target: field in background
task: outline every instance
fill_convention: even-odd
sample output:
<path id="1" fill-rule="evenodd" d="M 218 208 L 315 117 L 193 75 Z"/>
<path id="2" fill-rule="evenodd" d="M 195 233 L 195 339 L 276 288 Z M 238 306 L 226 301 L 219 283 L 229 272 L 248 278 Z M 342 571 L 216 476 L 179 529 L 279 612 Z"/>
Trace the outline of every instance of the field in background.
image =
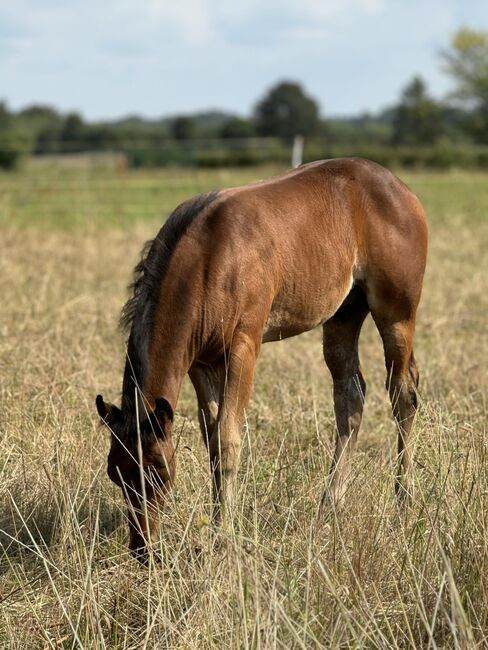
<path id="1" fill-rule="evenodd" d="M 53 166 L 0 175 L 0 460 L 0 648 L 360 648 L 482 648 L 488 640 L 488 528 L 487 357 L 486 315 L 488 311 L 488 173 L 399 173 L 421 198 L 430 222 L 430 254 L 416 340 L 416 354 L 421 374 L 421 409 L 415 426 L 417 499 L 407 517 L 398 516 L 393 498 L 394 430 L 384 386 L 384 370 L 380 340 L 368 318 L 361 339 L 361 355 L 369 390 L 347 506 L 333 521 L 317 526 L 316 509 L 322 493 L 333 444 L 332 385 L 321 357 L 320 330 L 263 348 L 252 402 L 248 410 L 234 531 L 217 534 L 221 542 L 213 552 L 214 534 L 208 526 L 210 491 L 205 453 L 198 432 L 195 402 L 190 385 L 185 385 L 175 426 L 179 440 L 177 486 L 161 527 L 162 568 L 141 569 L 127 554 L 122 497 L 104 473 L 109 436 L 99 428 L 94 406 L 96 392 L 116 401 L 120 390 L 124 343 L 115 325 L 140 248 L 175 204 L 196 192 L 266 177 L 278 169 L 129 172 L 118 174 L 102 169 Z"/>
<path id="2" fill-rule="evenodd" d="M 268 177 L 281 172 L 285 167 L 267 166 L 242 169 L 226 168 L 208 170 L 194 169 L 117 170 L 116 165 L 109 158 L 75 155 L 60 157 L 34 158 L 23 172 L 16 173 L 0 172 L 0 227 L 23 226 L 45 229 L 94 231 L 96 229 L 121 228 L 138 223 L 149 224 L 148 233 L 154 235 L 154 230 L 178 203 L 199 192 L 237 185 Z M 401 171 L 400 176 L 418 193 L 424 204 L 431 224 L 441 222 L 449 227 L 456 224 L 471 226 L 486 222 L 488 199 L 488 173 L 459 171 L 414 173 Z"/>

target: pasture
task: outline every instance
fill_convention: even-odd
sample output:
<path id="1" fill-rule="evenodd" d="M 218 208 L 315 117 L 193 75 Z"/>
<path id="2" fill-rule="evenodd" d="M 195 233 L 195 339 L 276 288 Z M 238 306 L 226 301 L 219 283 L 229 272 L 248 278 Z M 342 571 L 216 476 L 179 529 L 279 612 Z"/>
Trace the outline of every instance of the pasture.
<path id="1" fill-rule="evenodd" d="M 333 447 L 332 383 L 322 358 L 320 330 L 262 348 L 252 402 L 247 412 L 234 530 L 214 532 L 209 524 L 211 493 L 206 454 L 199 435 L 195 397 L 188 381 L 180 398 L 175 428 L 178 445 L 177 486 L 162 520 L 160 542 L 163 566 L 140 567 L 128 554 L 122 495 L 105 474 L 108 434 L 99 426 L 93 399 L 98 392 L 117 402 L 121 385 L 125 342 L 116 325 L 132 270 L 144 241 L 153 236 L 164 218 L 179 201 L 203 190 L 239 184 L 271 175 L 277 169 L 132 171 L 119 175 L 93 168 L 35 166 L 14 174 L 0 174 L 0 647 L 9 649 L 66 648 L 106 649 L 167 648 L 483 648 L 488 641 L 488 441 L 487 437 L 488 173 L 398 173 L 423 201 L 430 227 L 430 251 L 414 349 L 421 374 L 421 407 L 414 427 L 416 500 L 405 517 L 397 512 L 393 490 L 396 438 L 387 395 L 381 341 L 369 317 L 363 330 L 359 350 L 369 391 L 345 508 L 326 524 L 316 518 Z"/>

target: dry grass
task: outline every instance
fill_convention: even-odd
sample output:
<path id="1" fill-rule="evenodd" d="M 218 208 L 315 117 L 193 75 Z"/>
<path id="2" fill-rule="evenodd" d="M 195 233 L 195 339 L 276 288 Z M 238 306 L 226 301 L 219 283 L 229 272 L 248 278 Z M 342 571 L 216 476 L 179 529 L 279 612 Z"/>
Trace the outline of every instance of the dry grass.
<path id="1" fill-rule="evenodd" d="M 488 639 L 488 479 L 486 339 L 488 226 L 485 218 L 487 177 L 480 175 L 411 175 L 407 180 L 421 193 L 431 217 L 431 249 L 422 308 L 419 315 L 416 354 L 421 371 L 422 405 L 415 427 L 417 500 L 405 519 L 396 512 L 392 483 L 395 441 L 385 390 L 382 353 L 378 335 L 368 321 L 362 337 L 362 358 L 368 383 L 367 405 L 346 509 L 330 524 L 317 526 L 316 509 L 322 493 L 333 442 L 331 383 L 323 364 L 319 331 L 263 348 L 252 404 L 248 410 L 234 530 L 223 533 L 209 529 L 209 483 L 205 454 L 200 441 L 191 386 L 186 385 L 179 406 L 177 425 L 179 443 L 177 487 L 161 527 L 162 567 L 141 568 L 126 553 L 126 530 L 121 495 L 104 474 L 108 435 L 98 427 L 93 400 L 97 391 L 114 400 L 120 388 L 124 343 L 115 326 L 132 265 L 145 238 L 154 233 L 154 220 L 100 231 L 92 227 L 63 230 L 53 221 L 47 230 L 30 224 L 17 193 L 4 202 L 0 263 L 1 320 L 0 507 L 0 647 L 12 649 L 63 648 L 458 648 L 484 647 Z M 19 188 L 30 179 L 15 177 L 0 181 Z M 5 205 L 18 215 L 15 225 L 5 218 Z M 92 196 L 93 212 L 97 214 L 99 190 Z M 216 178 L 210 176 L 200 184 L 212 186 Z"/>

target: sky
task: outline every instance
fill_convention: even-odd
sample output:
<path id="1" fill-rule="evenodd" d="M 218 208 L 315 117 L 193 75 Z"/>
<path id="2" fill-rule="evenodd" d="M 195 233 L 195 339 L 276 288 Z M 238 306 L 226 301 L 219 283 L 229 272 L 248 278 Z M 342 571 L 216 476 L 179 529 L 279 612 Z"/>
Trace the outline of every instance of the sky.
<path id="1" fill-rule="evenodd" d="M 373 112 L 395 103 L 403 87 L 417 74 L 423 76 L 433 96 L 440 98 L 450 92 L 451 80 L 443 73 L 440 52 L 448 47 L 451 34 L 462 25 L 480 29 L 488 29 L 488 0 L 82 0 L 0 0 L 0 96 L 14 111 L 34 103 L 52 105 L 63 111 L 77 110 L 88 120 L 112 119 L 132 114 L 155 117 L 217 108 L 247 116 L 267 89 L 282 79 L 300 81 L 307 92 L 319 102 L 323 116 L 353 115 L 367 111 Z"/>

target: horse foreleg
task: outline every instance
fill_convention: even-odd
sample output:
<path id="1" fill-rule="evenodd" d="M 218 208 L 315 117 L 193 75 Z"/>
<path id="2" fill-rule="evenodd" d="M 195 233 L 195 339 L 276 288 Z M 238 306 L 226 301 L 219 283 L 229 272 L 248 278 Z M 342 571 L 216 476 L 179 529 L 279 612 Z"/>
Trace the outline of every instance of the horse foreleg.
<path id="1" fill-rule="evenodd" d="M 251 396 L 256 361 L 260 348 L 259 338 L 254 338 L 244 333 L 240 332 L 234 334 L 233 341 L 226 359 L 226 372 L 221 392 L 219 412 L 217 422 L 210 440 L 209 449 L 214 491 L 214 521 L 219 522 L 222 514 L 232 509 L 235 478 L 237 473 L 241 442 L 241 431 L 245 409 Z"/>
<path id="2" fill-rule="evenodd" d="M 223 381 L 225 368 L 223 363 L 208 365 L 195 362 L 191 367 L 188 373 L 195 390 L 198 402 L 198 416 L 202 437 L 207 448 L 214 432 L 218 416 L 221 387 Z"/>

